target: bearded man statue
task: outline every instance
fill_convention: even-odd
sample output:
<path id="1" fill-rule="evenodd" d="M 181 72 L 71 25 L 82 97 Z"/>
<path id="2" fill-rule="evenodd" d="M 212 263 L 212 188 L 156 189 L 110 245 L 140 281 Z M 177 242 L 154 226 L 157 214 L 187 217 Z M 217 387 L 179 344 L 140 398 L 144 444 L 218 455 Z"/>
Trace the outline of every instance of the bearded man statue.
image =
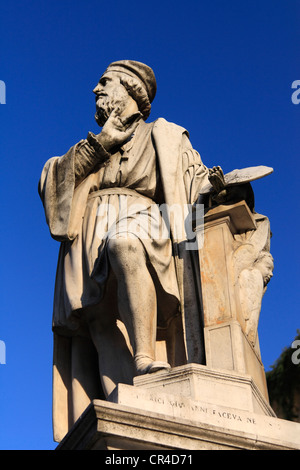
<path id="1" fill-rule="evenodd" d="M 60 249 L 55 288 L 53 317 L 54 349 L 53 395 L 54 439 L 59 442 L 93 398 L 108 398 L 118 383 L 132 384 L 134 376 L 189 363 L 205 364 L 203 341 L 198 259 L 193 250 L 187 248 L 188 238 L 184 228 L 188 214 L 197 200 L 201 188 L 209 183 L 209 170 L 203 164 L 199 154 L 191 145 L 188 132 L 183 128 L 161 118 L 146 124 L 156 92 L 156 80 L 151 68 L 137 61 L 121 60 L 109 65 L 94 90 L 96 97 L 96 121 L 102 129 L 98 136 L 90 132 L 87 137 L 74 145 L 65 155 L 51 158 L 44 166 L 39 184 L 39 191 L 52 237 L 60 243 Z"/>

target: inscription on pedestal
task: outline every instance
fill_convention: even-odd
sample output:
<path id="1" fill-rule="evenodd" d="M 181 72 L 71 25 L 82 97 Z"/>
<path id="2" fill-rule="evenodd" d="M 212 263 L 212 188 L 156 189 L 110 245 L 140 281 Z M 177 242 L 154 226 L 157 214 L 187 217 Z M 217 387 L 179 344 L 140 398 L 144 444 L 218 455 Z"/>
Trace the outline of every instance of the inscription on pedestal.
<path id="1" fill-rule="evenodd" d="M 248 416 L 241 416 L 241 415 L 228 410 L 220 409 L 203 405 L 197 402 L 174 399 L 167 397 L 158 396 L 151 394 L 149 396 L 149 401 L 153 403 L 162 405 L 171 406 L 174 411 L 184 409 L 188 413 L 192 412 L 197 414 L 194 419 L 198 420 L 197 419 L 198 414 L 203 414 L 229 420 L 233 420 L 245 423 L 256 424 L 255 418 Z M 146 396 L 140 396 L 138 392 L 135 397 L 138 402 L 141 400 L 144 402 Z M 189 419 L 193 419 L 193 418 L 189 416 Z"/>
<path id="2" fill-rule="evenodd" d="M 166 393 L 156 393 L 126 385 L 120 384 L 116 393 L 112 398 L 113 401 L 121 405 L 131 406 L 136 409 L 147 410 L 156 413 L 163 414 L 165 418 L 174 419 L 183 419 L 195 422 L 228 428 L 242 431 L 255 432 L 255 428 L 260 418 L 260 415 L 245 412 L 221 406 L 217 406 Z M 276 422 L 271 424 L 276 426 Z"/>

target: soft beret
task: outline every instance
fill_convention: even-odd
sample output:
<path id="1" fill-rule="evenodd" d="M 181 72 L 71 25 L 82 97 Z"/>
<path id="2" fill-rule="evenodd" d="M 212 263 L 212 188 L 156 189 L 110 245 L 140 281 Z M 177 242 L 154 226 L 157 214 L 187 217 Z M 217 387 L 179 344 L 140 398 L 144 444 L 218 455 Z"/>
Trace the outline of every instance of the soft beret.
<path id="1" fill-rule="evenodd" d="M 157 87 L 156 83 L 156 79 L 153 70 L 148 66 L 140 62 L 131 60 L 122 60 L 113 62 L 109 65 L 105 73 L 110 72 L 115 72 L 124 73 L 132 77 L 136 78 L 140 81 L 147 93 L 150 103 L 152 102 L 155 96 Z"/>

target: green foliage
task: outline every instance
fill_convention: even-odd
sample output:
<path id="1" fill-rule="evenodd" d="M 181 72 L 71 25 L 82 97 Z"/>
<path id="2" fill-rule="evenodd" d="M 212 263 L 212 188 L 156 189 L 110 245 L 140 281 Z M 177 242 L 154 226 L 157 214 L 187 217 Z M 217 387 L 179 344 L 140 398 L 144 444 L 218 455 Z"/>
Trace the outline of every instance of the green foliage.
<path id="1" fill-rule="evenodd" d="M 300 396 L 300 364 L 292 361 L 292 357 L 296 350 L 291 347 L 284 349 L 281 355 L 272 367 L 272 370 L 266 373 L 270 401 L 271 405 L 276 402 L 283 414 L 282 418 L 289 420 L 297 418 L 293 411 L 295 392 L 297 392 Z M 300 330 L 298 330 L 295 340 L 300 340 Z"/>

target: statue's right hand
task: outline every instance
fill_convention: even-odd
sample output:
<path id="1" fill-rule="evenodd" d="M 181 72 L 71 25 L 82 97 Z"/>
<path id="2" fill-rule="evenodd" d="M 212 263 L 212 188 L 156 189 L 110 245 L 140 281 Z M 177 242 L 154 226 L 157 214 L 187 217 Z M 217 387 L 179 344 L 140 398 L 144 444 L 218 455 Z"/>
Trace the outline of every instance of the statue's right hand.
<path id="1" fill-rule="evenodd" d="M 135 130 L 142 115 L 140 112 L 137 112 L 128 116 L 122 117 L 120 115 L 121 109 L 119 108 L 114 109 L 105 123 L 100 134 L 98 134 L 97 139 L 107 152 L 110 152 L 113 148 L 121 145 L 132 135 Z"/>

